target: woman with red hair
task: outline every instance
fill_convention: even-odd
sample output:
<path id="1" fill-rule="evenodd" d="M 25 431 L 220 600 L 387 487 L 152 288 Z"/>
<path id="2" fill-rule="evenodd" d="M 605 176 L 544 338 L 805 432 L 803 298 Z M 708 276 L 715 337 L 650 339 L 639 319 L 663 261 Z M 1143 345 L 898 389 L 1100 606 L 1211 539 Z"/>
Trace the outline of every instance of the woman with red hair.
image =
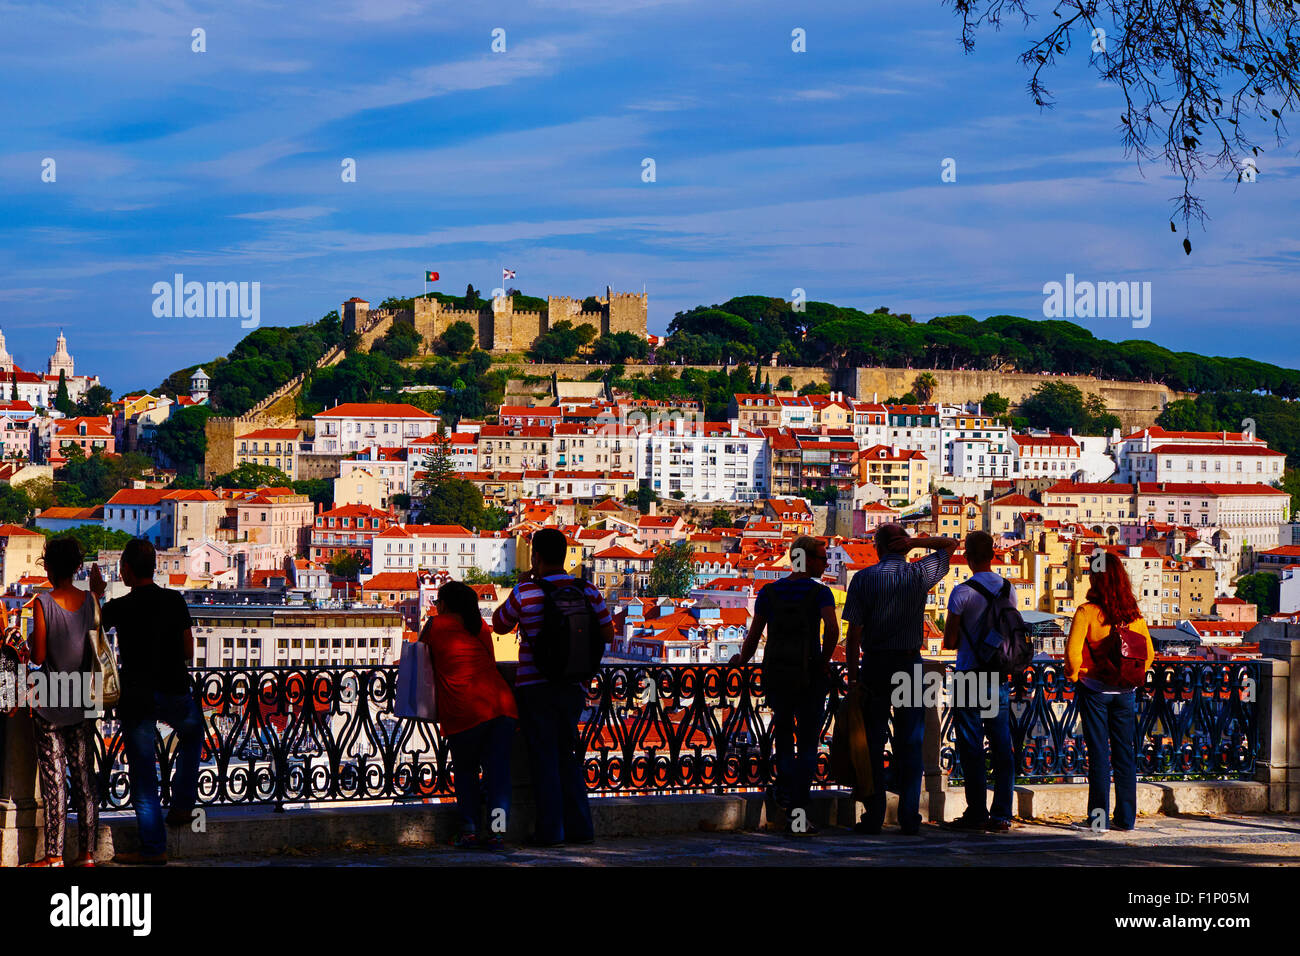
<path id="1" fill-rule="evenodd" d="M 1136 819 L 1136 680 L 1136 666 L 1121 667 L 1120 641 L 1124 641 L 1131 650 L 1136 638 L 1145 642 L 1145 662 L 1141 669 L 1144 676 L 1154 662 L 1154 649 L 1147 626 L 1138 607 L 1131 584 L 1121 561 L 1104 550 L 1094 555 L 1085 603 L 1075 612 L 1066 649 L 1066 677 L 1075 682 L 1075 699 L 1080 713 L 1088 760 L 1088 818 L 1085 825 L 1092 829 L 1133 830 Z M 1112 765 L 1116 797 L 1113 821 L 1109 818 Z"/>

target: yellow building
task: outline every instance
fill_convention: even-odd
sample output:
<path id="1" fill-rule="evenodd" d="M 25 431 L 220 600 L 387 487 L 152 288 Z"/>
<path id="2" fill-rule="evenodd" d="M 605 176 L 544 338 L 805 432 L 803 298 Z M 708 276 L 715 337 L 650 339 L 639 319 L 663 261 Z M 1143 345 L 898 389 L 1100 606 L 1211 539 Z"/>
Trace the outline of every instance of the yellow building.
<path id="1" fill-rule="evenodd" d="M 40 562 L 46 539 L 42 533 L 11 524 L 0 525 L 0 589 L 5 589 L 25 576 L 45 577 L 44 569 Z"/>
<path id="2" fill-rule="evenodd" d="M 297 457 L 299 444 L 303 439 L 303 430 L 294 428 L 264 428 L 246 434 L 235 439 L 235 467 L 247 463 L 276 468 L 295 480 L 297 479 Z"/>
<path id="3" fill-rule="evenodd" d="M 895 507 L 905 506 L 920 499 L 928 492 L 930 482 L 929 463 L 922 451 L 914 449 L 903 449 L 882 445 L 875 445 L 861 450 L 856 457 L 854 466 L 859 484 L 868 483 L 880 488 L 885 492 L 885 503 Z"/>

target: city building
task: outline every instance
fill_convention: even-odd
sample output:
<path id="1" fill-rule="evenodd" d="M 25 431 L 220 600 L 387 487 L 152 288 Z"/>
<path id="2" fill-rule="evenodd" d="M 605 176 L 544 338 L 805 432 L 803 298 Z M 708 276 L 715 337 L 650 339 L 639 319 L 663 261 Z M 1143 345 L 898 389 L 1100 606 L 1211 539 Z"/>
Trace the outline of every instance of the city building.
<path id="1" fill-rule="evenodd" d="M 245 434 L 235 440 L 235 461 L 237 466 L 247 463 L 275 468 L 283 472 L 292 480 L 298 479 L 297 460 L 299 447 L 305 433 L 299 428 L 263 428 Z"/>
<path id="2" fill-rule="evenodd" d="M 315 427 L 313 452 L 317 454 L 348 454 L 379 447 L 406 447 L 416 440 L 434 434 L 440 427 L 440 417 L 406 403 L 341 403 L 314 416 Z"/>
<path id="3" fill-rule="evenodd" d="M 355 554 L 368 564 L 371 556 L 371 542 L 373 537 L 392 525 L 392 518 L 389 513 L 364 505 L 344 505 L 316 513 L 310 543 L 310 556 L 313 561 L 327 563 L 340 553 L 346 552 Z"/>

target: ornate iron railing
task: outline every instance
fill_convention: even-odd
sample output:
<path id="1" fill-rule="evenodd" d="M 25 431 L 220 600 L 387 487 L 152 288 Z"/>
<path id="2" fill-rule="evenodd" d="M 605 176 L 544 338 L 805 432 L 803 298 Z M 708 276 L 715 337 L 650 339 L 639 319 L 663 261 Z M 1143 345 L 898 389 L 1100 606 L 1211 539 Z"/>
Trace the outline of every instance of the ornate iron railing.
<path id="1" fill-rule="evenodd" d="M 1137 693 L 1136 714 L 1137 771 L 1140 779 L 1246 779 L 1253 775 L 1258 748 L 1258 716 L 1255 696 L 1260 668 L 1254 661 L 1186 661 L 1159 661 L 1147 675 L 1146 685 Z M 1049 782 L 1087 776 L 1087 759 L 1082 722 L 1072 682 L 1066 680 L 1062 661 L 1039 661 L 1026 670 L 1023 680 L 1010 680 L 1010 724 L 1017 757 L 1017 777 L 1021 782 Z M 952 711 L 946 707 L 942 716 L 940 767 L 955 780 L 962 779 Z"/>
<path id="2" fill-rule="evenodd" d="M 196 669 L 192 671 L 207 733 L 199 779 L 201 805 L 283 805 L 308 802 L 423 799 L 453 796 L 455 775 L 447 743 L 432 724 L 393 717 L 396 666 L 362 667 L 324 666 Z M 591 792 L 614 795 L 672 792 L 721 792 L 762 788 L 775 778 L 770 712 L 765 704 L 760 666 L 614 664 L 605 666 L 592 682 L 580 732 L 586 752 L 586 781 Z M 1253 699 L 1242 690 L 1258 673 L 1253 663 L 1190 663 L 1158 666 L 1138 700 L 1139 773 L 1147 778 L 1249 776 L 1254 768 L 1258 723 Z M 1086 761 L 1072 685 L 1064 680 L 1060 662 L 1035 663 L 1013 690 L 1011 718 L 1022 780 L 1057 780 L 1086 773 Z M 124 809 L 131 805 L 131 788 L 117 717 L 110 711 L 98 725 L 99 791 L 105 809 Z M 847 689 L 842 666 L 836 672 L 820 734 L 816 783 L 830 786 L 828 748 L 835 710 Z M 155 740 L 165 803 L 177 753 L 164 724 Z M 945 773 L 958 775 L 951 712 L 945 707 L 941 719 L 940 764 Z"/>

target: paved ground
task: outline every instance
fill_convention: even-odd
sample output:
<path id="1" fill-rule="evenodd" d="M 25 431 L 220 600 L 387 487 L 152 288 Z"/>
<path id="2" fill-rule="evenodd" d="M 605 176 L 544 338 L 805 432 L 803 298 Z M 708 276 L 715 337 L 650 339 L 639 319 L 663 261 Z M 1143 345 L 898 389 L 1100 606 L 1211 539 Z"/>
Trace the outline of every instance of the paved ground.
<path id="1" fill-rule="evenodd" d="M 358 846 L 325 852 L 177 860 L 174 865 L 201 866 L 298 865 L 311 866 L 523 866 L 546 865 L 617 866 L 847 865 L 976 866 L 1093 866 L 1122 865 L 1145 866 L 1300 865 L 1300 818 L 1263 815 L 1205 817 L 1142 817 L 1135 832 L 1096 834 L 1072 829 L 1065 820 L 1018 823 L 1010 834 L 996 835 L 952 833 L 927 824 L 919 837 L 905 837 L 890 828 L 877 837 L 863 837 L 841 828 L 828 828 L 816 837 L 795 840 L 771 832 L 704 833 L 606 840 L 592 846 L 543 849 L 513 847 L 504 852 L 464 851 L 436 845 L 395 849 Z"/>

